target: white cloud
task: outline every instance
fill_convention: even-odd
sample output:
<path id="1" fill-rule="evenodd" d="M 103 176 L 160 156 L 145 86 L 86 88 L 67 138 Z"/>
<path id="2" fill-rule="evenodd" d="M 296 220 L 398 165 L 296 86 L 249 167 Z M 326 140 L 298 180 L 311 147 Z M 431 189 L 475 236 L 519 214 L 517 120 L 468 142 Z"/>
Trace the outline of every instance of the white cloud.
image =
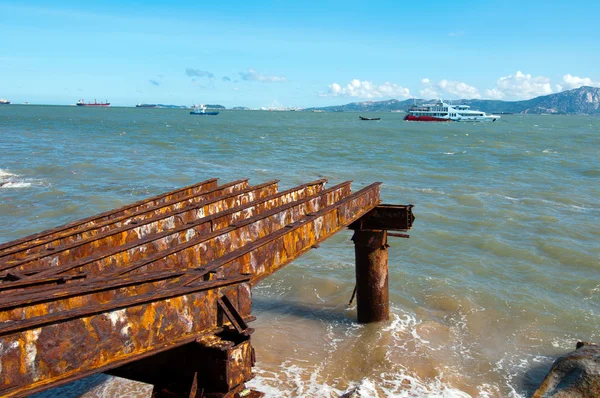
<path id="1" fill-rule="evenodd" d="M 463 98 L 481 98 L 479 91 L 474 87 L 462 82 L 445 80 L 444 78 L 437 83 L 432 83 L 429 79 L 425 78 L 420 81 L 425 85 L 425 88 L 420 91 L 420 96 L 425 99 L 454 97 Z"/>
<path id="2" fill-rule="evenodd" d="M 360 81 L 357 79 L 353 79 L 350 83 L 343 87 L 336 83 L 330 84 L 328 95 L 331 96 L 341 96 L 365 98 L 396 97 L 410 98 L 410 94 L 409 89 L 387 82 L 381 85 L 377 85 L 367 81 Z"/>
<path id="3" fill-rule="evenodd" d="M 437 84 L 442 90 L 452 95 L 456 96 L 460 98 L 481 98 L 481 96 L 476 88 L 465 83 L 454 81 L 442 80 Z"/>
<path id="4" fill-rule="evenodd" d="M 485 92 L 485 94 L 486 98 L 490 99 L 499 100 L 503 98 L 504 98 L 505 94 L 495 88 L 493 89 L 487 89 Z"/>
<path id="5" fill-rule="evenodd" d="M 419 93 L 421 98 L 428 99 L 436 99 L 441 97 L 440 93 L 437 91 L 432 87 L 426 87 L 426 88 L 422 90 L 421 89 Z"/>
<path id="6" fill-rule="evenodd" d="M 529 99 L 538 96 L 552 94 L 553 92 L 551 86 L 549 77 L 540 76 L 534 77 L 530 74 L 524 74 L 520 71 L 518 71 L 513 75 L 505 76 L 498 79 L 496 83 L 496 87 L 490 90 L 486 90 L 486 95 L 491 98 L 502 98 L 507 97 L 511 99 Z"/>
<path id="7" fill-rule="evenodd" d="M 596 82 L 592 81 L 589 77 L 581 78 L 577 76 L 573 76 L 570 74 L 565 74 L 562 79 L 562 84 L 556 84 L 558 91 L 567 90 L 578 88 L 583 86 L 587 86 L 600 87 L 600 82 Z"/>
<path id="8" fill-rule="evenodd" d="M 283 82 L 287 81 L 286 77 L 282 76 L 269 75 L 265 75 L 259 74 L 256 70 L 252 69 L 248 69 L 247 72 L 239 72 L 240 75 L 243 80 L 251 81 L 272 82 Z"/>

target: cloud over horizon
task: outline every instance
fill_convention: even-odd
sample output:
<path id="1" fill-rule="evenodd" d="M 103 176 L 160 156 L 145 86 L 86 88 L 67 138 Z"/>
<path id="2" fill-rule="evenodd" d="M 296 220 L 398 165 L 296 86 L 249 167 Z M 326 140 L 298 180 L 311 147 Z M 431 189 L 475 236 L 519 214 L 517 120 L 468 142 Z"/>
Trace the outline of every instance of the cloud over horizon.
<path id="1" fill-rule="evenodd" d="M 437 83 L 433 83 L 427 78 L 423 78 L 420 82 L 426 86 L 420 91 L 420 95 L 425 98 L 429 99 L 442 97 L 443 98 L 455 97 L 460 98 L 477 99 L 481 98 L 479 91 L 474 87 L 463 82 L 447 80 L 448 79 L 442 79 Z"/>
<path id="2" fill-rule="evenodd" d="M 486 97 L 493 99 L 501 99 L 506 97 L 519 100 L 530 99 L 538 96 L 552 94 L 553 92 L 550 82 L 550 78 L 543 76 L 532 77 L 532 74 L 525 74 L 518 70 L 514 75 L 510 75 L 498 78 L 495 88 L 486 90 Z"/>
<path id="3" fill-rule="evenodd" d="M 583 78 L 569 74 L 563 76 L 561 84 L 556 84 L 557 90 L 560 91 L 574 89 L 584 86 L 600 87 L 600 82 L 596 82 L 592 81 L 589 77 Z"/>
<path id="4" fill-rule="evenodd" d="M 350 83 L 343 87 L 336 83 L 330 84 L 328 94 L 322 96 L 340 96 L 366 98 L 397 97 L 410 98 L 410 93 L 409 89 L 387 82 L 381 85 L 377 85 L 369 81 L 361 81 L 357 79 L 353 79 Z"/>
<path id="5" fill-rule="evenodd" d="M 286 82 L 287 80 L 285 76 L 267 75 L 260 74 L 255 70 L 250 68 L 245 72 L 241 72 L 239 73 L 242 79 L 248 81 L 272 82 Z"/>
<path id="6" fill-rule="evenodd" d="M 210 79 L 214 79 L 214 74 L 210 72 L 199 70 L 201 69 L 186 68 L 185 74 L 189 77 L 206 77 Z"/>

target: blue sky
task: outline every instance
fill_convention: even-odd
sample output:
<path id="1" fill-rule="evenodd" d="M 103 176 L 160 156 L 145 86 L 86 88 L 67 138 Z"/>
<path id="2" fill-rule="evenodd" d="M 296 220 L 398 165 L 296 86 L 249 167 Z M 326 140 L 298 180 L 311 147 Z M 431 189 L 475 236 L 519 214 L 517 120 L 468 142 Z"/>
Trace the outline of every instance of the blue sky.
<path id="1" fill-rule="evenodd" d="M 193 103 L 215 103 L 227 106 L 269 107 L 274 106 L 303 107 L 342 104 L 355 101 L 418 98 L 481 98 L 511 100 L 525 99 L 586 85 L 600 86 L 600 46 L 598 21 L 600 1 L 512 1 L 319 1 L 229 1 L 225 2 L 149 1 L 141 2 L 109 1 L 0 2 L 0 96 L 17 103 L 74 104 L 80 97 L 86 100 L 108 100 L 114 105 L 132 106 L 139 102 L 189 105 Z"/>

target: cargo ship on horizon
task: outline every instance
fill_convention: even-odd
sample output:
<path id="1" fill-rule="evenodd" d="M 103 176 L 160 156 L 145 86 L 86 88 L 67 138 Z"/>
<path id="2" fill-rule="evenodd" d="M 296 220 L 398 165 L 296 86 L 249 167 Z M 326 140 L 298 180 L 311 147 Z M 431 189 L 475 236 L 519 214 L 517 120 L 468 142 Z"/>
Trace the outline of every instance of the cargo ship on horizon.
<path id="1" fill-rule="evenodd" d="M 140 108 L 155 108 L 158 106 L 155 104 L 141 104 L 139 103 L 135 105 L 137 106 L 135 107 Z"/>
<path id="2" fill-rule="evenodd" d="M 95 99 L 93 103 L 91 102 L 86 103 L 83 99 L 81 99 L 75 104 L 78 106 L 95 106 L 106 107 L 110 106 L 110 103 L 106 100 L 107 101 L 103 103 L 101 102 L 97 102 Z"/>

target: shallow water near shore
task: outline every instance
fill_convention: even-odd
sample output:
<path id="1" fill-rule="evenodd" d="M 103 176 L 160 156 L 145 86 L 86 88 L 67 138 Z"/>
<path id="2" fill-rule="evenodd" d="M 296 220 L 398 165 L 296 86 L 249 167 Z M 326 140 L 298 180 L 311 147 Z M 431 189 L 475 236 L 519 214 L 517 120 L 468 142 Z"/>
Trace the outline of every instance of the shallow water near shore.
<path id="1" fill-rule="evenodd" d="M 256 378 L 249 384 L 271 397 L 336 397 L 355 386 L 364 396 L 519 397 L 531 395 L 557 356 L 574 349 L 577 340 L 600 341 L 600 121 L 599 117 L 507 115 L 495 123 L 478 124 L 402 122 L 403 113 L 369 114 L 381 121 L 360 121 L 358 113 L 332 113 L 223 111 L 217 116 L 196 117 L 184 110 L 119 108 L 96 109 L 69 107 L 11 105 L 0 109 L 0 243 L 14 239 L 212 177 L 219 177 L 221 183 L 249 177 L 252 185 L 279 178 L 280 190 L 325 177 L 329 186 L 352 179 L 354 191 L 377 180 L 383 182 L 381 192 L 384 203 L 414 204 L 415 223 L 409 239 L 389 238 L 391 321 L 372 325 L 357 325 L 355 308 L 347 306 L 354 287 L 354 247 L 346 230 L 259 284 L 254 291 L 254 344 L 257 354 Z"/>

